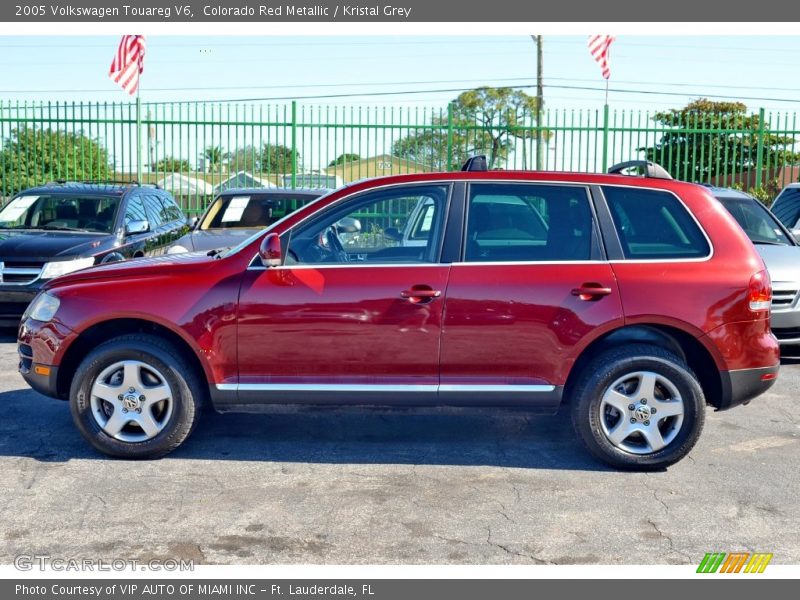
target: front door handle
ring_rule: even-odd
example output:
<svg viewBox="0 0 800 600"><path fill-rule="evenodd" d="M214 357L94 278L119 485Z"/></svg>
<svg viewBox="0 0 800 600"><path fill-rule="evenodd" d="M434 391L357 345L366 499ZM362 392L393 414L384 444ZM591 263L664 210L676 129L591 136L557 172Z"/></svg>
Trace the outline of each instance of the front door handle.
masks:
<svg viewBox="0 0 800 600"><path fill-rule="evenodd" d="M595 301L611 294L613 290L609 287L605 287L598 283L591 282L589 283L584 283L577 288L571 290L571 294L579 297L580 300L587 301Z"/></svg>
<svg viewBox="0 0 800 600"><path fill-rule="evenodd" d="M441 291L432 289L430 286L424 285L413 285L410 289L402 291L400 294L401 298L407 299L412 303L423 303L432 301L432 300L441 296Z"/></svg>

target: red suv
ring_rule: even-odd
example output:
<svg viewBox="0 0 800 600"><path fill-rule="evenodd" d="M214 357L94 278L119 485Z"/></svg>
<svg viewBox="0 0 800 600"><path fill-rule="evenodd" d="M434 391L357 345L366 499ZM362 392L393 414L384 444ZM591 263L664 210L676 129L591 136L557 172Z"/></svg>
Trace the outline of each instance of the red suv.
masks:
<svg viewBox="0 0 800 600"><path fill-rule="evenodd" d="M69 400L76 425L90 444L111 457L154 458L176 449L191 432L205 403L220 411L274 411L274 405L452 406L553 411L568 403L578 436L594 456L618 468L660 469L686 456L701 434L706 403L721 411L749 401L773 385L779 368L779 347L769 327L771 285L760 256L733 218L704 187L672 180L649 166L650 176L484 171L479 160L463 172L396 176L355 183L320 198L235 247L219 252L182 254L95 267L54 279L29 307L19 331L20 370L31 387L47 395Z"/></svg>

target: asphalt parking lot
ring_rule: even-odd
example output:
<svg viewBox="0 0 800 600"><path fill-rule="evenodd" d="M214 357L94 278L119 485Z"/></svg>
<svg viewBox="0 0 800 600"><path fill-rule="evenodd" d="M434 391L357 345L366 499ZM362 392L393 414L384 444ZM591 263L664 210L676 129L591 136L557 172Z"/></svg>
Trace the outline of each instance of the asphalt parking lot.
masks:
<svg viewBox="0 0 800 600"><path fill-rule="evenodd" d="M0 563L11 563L18 554L40 554L68 558L193 559L198 564L324 563L333 564L508 563L603 564L698 563L706 552L743 550L775 553L773 563L800 563L800 410L800 352L785 358L780 379L771 393L744 407L725 413L709 413L704 433L690 457L665 472L647 474L614 472L593 461L578 445L565 417L329 413L282 415L206 415L193 436L175 453L160 461L130 462L101 458L82 441L72 424L67 405L29 390L17 372L13 334L0 331L0 521Z"/></svg>

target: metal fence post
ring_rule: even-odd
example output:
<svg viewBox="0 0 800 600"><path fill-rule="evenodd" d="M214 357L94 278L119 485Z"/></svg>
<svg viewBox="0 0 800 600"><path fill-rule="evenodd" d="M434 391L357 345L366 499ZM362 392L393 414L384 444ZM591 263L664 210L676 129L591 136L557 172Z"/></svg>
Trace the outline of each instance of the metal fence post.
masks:
<svg viewBox="0 0 800 600"><path fill-rule="evenodd" d="M602 172L605 173L608 168L608 146L609 124L609 106L606 102L604 106L603 137L602 150Z"/></svg>
<svg viewBox="0 0 800 600"><path fill-rule="evenodd" d="M296 100L293 100L291 104L291 137L292 159L291 185L292 189L296 189L297 165L297 141L296 137L297 131L297 105Z"/></svg>
<svg viewBox="0 0 800 600"><path fill-rule="evenodd" d="M453 163L453 103L448 103L447 142L447 170L449 171L453 169L452 161Z"/></svg>
<svg viewBox="0 0 800 600"><path fill-rule="evenodd" d="M760 107L759 112L759 119L757 135L756 173L755 186L756 188L760 188L762 184L762 166L764 162L764 131L765 109Z"/></svg>

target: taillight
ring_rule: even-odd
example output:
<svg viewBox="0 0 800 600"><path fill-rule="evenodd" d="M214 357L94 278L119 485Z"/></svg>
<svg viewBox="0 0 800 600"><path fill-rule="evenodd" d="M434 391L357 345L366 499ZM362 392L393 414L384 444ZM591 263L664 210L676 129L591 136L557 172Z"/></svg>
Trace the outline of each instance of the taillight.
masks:
<svg viewBox="0 0 800 600"><path fill-rule="evenodd" d="M750 310L754 312L761 312L770 310L772 294L771 280L767 271L763 270L750 277L748 298Z"/></svg>

